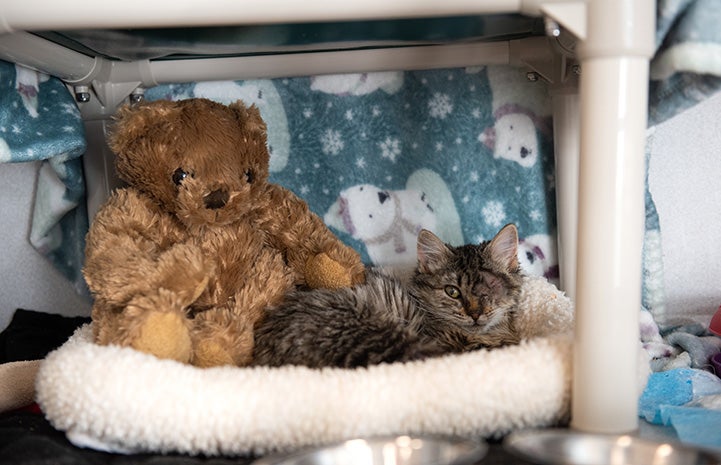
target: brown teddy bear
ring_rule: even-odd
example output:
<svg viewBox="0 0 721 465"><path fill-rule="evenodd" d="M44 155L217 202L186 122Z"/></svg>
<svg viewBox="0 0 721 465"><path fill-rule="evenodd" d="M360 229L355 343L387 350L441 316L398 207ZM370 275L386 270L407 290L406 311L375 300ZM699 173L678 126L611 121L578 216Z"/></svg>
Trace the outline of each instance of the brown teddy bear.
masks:
<svg viewBox="0 0 721 465"><path fill-rule="evenodd" d="M269 154L266 139L266 126L255 106L246 107L241 101L226 106L203 98L175 102L161 101L123 107L118 111L108 141L116 156L117 175L129 185L116 190L94 218L87 239L84 275L94 298L92 321L97 343L132 347L157 356L201 366L246 365L251 361L254 322L262 318L264 307L277 303L293 286L332 287L349 286L364 281L364 268L359 255L340 241L308 207L306 203L291 192L268 181Z"/></svg>

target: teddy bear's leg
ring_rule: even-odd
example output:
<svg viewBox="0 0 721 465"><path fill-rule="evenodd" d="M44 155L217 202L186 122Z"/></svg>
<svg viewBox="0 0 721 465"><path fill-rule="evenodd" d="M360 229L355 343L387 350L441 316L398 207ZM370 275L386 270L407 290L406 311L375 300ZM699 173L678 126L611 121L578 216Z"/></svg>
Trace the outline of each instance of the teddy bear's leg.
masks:
<svg viewBox="0 0 721 465"><path fill-rule="evenodd" d="M247 314L234 315L229 308L209 310L202 312L195 317L192 336L193 342L192 364L201 367L207 367L227 365L245 366L249 364L251 360L253 341L253 322Z"/></svg>
<svg viewBox="0 0 721 465"><path fill-rule="evenodd" d="M305 274L306 284L312 288L323 288L336 289L346 287L350 287L353 283L353 277L345 267L325 253L321 253L311 257L307 262L305 268Z"/></svg>
<svg viewBox="0 0 721 465"><path fill-rule="evenodd" d="M227 307L203 312L197 315L194 321L193 340L193 364L199 366L213 366L230 364L240 366L248 365L252 362L253 342L253 326L263 315L267 306L277 304L294 285L297 278L293 271L286 266L281 255L264 249L244 273L240 289L229 299Z"/></svg>
<svg viewBox="0 0 721 465"><path fill-rule="evenodd" d="M190 362L192 350L192 346L190 334L190 321L185 314L185 302L181 301L176 294L161 288L156 294L136 297L131 300L125 308L115 314L112 322L107 316L96 335L98 344L115 344L128 347L166 359L171 359L186 363Z"/></svg>

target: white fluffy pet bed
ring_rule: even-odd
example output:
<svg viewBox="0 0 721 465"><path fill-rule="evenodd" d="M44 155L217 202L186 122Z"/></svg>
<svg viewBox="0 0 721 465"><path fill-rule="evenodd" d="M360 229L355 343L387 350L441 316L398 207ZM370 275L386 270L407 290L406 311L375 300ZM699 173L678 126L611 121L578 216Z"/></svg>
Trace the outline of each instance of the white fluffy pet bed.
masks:
<svg viewBox="0 0 721 465"><path fill-rule="evenodd" d="M118 452L176 452L192 454L257 454L323 444L354 437L409 433L496 437L520 428L550 426L567 419L570 402L572 305L567 297L542 278L525 278L518 327L526 339L521 345L449 356L412 363L373 366L366 369L246 368L226 367L203 369L153 357L127 348L94 345L89 324L79 329L65 345L48 355L40 366L36 386L38 403L52 424L77 445Z"/></svg>

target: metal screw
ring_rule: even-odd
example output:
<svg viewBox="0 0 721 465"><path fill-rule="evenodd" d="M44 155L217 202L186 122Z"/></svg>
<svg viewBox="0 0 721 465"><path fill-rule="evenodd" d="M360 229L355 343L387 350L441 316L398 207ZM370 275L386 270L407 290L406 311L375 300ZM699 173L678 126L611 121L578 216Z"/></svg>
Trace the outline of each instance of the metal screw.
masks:
<svg viewBox="0 0 721 465"><path fill-rule="evenodd" d="M556 37L560 36L561 32L560 25L555 21L549 17L545 17L544 20L545 31L546 35L552 37Z"/></svg>
<svg viewBox="0 0 721 465"><path fill-rule="evenodd" d="M132 91L132 92L129 97L131 105L132 104L136 104L142 102L144 99L144 94L145 90L139 87Z"/></svg>
<svg viewBox="0 0 721 465"><path fill-rule="evenodd" d="M84 103L89 102L91 97L90 91L87 86L75 86L74 88L75 98L77 102Z"/></svg>
<svg viewBox="0 0 721 465"><path fill-rule="evenodd" d="M540 75L536 72L532 71L530 71L526 73L526 77L528 81L533 82L535 82L539 80L540 79Z"/></svg>

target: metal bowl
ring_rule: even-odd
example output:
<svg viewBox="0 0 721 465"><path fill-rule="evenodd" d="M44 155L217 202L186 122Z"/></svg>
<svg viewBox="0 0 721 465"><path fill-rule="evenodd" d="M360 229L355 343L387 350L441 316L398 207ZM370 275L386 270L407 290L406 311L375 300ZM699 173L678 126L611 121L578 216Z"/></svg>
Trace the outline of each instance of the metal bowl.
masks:
<svg viewBox="0 0 721 465"><path fill-rule="evenodd" d="M487 446L484 442L448 437L429 437L393 436L364 439L353 439L331 446L317 448L289 454L264 457L255 461L253 465L469 465L481 459L487 453Z"/></svg>
<svg viewBox="0 0 721 465"><path fill-rule="evenodd" d="M669 442L656 441L627 435L615 435L593 434L551 429L549 430L521 431L513 433L504 440L504 447L512 453L534 463L550 465L721 465L721 457L710 452Z"/></svg>

